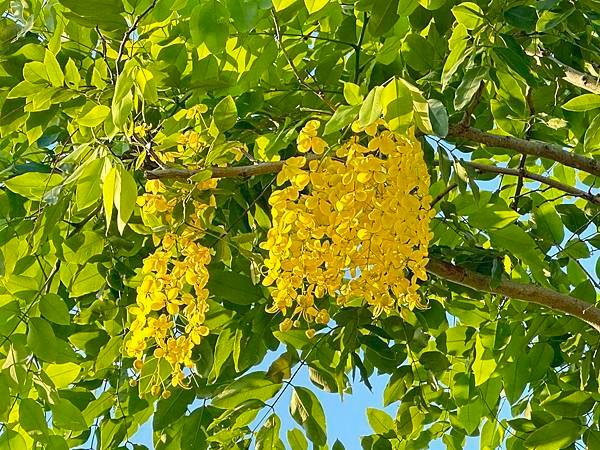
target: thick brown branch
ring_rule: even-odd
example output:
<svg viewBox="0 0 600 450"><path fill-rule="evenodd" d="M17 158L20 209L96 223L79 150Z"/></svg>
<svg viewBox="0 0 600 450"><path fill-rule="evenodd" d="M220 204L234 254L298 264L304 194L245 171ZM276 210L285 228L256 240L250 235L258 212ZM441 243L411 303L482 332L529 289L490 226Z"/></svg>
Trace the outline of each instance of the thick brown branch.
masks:
<svg viewBox="0 0 600 450"><path fill-rule="evenodd" d="M492 287L491 277L471 271L441 260L431 258L426 270L431 274L460 285L476 290L505 296L511 298L541 305L580 319L600 331L600 310L594 306L573 297L531 284L520 283L508 280L501 280L496 287Z"/></svg>
<svg viewBox="0 0 600 450"><path fill-rule="evenodd" d="M498 135L482 131L476 128L466 127L459 125L451 125L447 138L464 139L493 147L509 149L525 155L531 155L548 159L578 169L596 176L600 176L600 161L564 150L561 146L540 141L523 139L510 136Z"/></svg>
<svg viewBox="0 0 600 450"><path fill-rule="evenodd" d="M514 168L500 167L473 162L463 161L461 163L471 167L478 171L483 172L502 174L520 177L520 179L525 178L537 181L553 188L584 199L596 205L600 205L600 196L560 182L551 178L545 177L541 175L533 173L523 168Z"/></svg>

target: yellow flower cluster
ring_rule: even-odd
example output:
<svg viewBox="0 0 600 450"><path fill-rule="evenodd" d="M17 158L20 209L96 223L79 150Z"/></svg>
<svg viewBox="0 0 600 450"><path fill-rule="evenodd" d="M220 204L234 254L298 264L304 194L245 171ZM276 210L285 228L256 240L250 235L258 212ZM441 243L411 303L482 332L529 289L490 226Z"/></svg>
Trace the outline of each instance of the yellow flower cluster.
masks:
<svg viewBox="0 0 600 450"><path fill-rule="evenodd" d="M141 274L143 279L137 290L136 304L128 309L134 319L130 327L130 335L125 348L128 356L136 358L134 366L138 371L142 370L145 360L150 357L167 360L171 367L171 382L172 386L185 385L184 368L192 369L194 365L191 359L193 349L209 331L204 322L208 307L207 300L209 293L206 286L209 276L207 266L212 258L209 249L195 242L203 235L204 226L202 212L215 204L212 195L208 204L195 200L191 202L194 209L183 226L177 227L177 234L170 232L153 236L157 250L144 260ZM216 179L180 187L172 198L167 198L169 192L161 181L153 180L146 183L146 192L138 198L138 203L142 208L142 216L148 224L156 226L157 216L164 226L174 228L176 224L172 211L181 197L193 197L193 190L202 191L216 186ZM163 389L164 381L157 372L152 375L152 393L156 394ZM163 395L169 395L169 390L164 390Z"/></svg>
<svg viewBox="0 0 600 450"><path fill-rule="evenodd" d="M428 261L428 244L431 238L429 227L431 217L429 187L430 179L420 146L413 136L401 136L386 129L382 120L364 129L354 125L355 134L332 155L308 162L305 157L295 157L287 160L277 179L278 185L290 183L271 195L269 202L272 207L273 225L261 247L269 251L269 257L265 260L266 274L263 285L274 286L272 293L273 302L268 311L282 313L285 318L280 325L281 331L289 330L299 319L324 324L330 321L325 296L335 297L340 306L357 297L370 305L375 316L390 312L397 307L423 307L418 291L419 283L427 278L425 267ZM297 138L299 151L323 153L328 145L317 134L319 123L311 120Z"/></svg>

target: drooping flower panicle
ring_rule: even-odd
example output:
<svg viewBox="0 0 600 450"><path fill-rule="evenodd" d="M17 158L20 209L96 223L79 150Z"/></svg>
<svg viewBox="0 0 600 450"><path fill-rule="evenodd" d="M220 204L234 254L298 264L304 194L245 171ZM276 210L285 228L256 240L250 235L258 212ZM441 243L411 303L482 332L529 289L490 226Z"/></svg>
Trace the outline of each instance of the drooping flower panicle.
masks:
<svg viewBox="0 0 600 450"><path fill-rule="evenodd" d="M289 330L297 319L324 324L329 321L327 303L319 300L328 295L342 305L357 297L371 306L375 316L390 312L397 307L423 307L418 291L419 284L427 278L425 270L431 234L429 230L430 214L429 176L420 146L414 137L398 135L386 129L382 120L364 129L354 126L355 135L336 150L335 155L307 162L305 157L295 157L287 160L277 178L278 185L286 185L271 195L269 202L272 208L273 223L266 241L260 246L270 252L265 262L266 275L263 282L267 286L273 286L269 312L281 312L285 318L281 323L281 330ZM322 153L327 144L317 134L318 122L310 121L300 133L298 140L299 151ZM363 143L361 139L366 133L368 142Z"/></svg>

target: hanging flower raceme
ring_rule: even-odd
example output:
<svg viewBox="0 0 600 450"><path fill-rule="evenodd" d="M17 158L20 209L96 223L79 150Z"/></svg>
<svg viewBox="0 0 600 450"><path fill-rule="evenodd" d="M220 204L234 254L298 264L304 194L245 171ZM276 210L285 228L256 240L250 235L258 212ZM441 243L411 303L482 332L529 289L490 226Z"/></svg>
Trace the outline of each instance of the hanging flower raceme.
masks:
<svg viewBox="0 0 600 450"><path fill-rule="evenodd" d="M185 385L184 368L193 369L192 350L210 330L204 325L208 305L207 301L209 293L206 286L209 276L207 266L212 258L209 249L195 242L203 236L202 212L212 206L196 201L192 205L195 211L187 219L185 227L178 227L177 234L170 232L153 236L158 249L144 260L141 273L143 280L137 291L136 304L129 308L129 312L134 318L130 328L130 335L126 345L127 355L135 358L134 367L141 371L148 359L163 360L168 362L172 386ZM157 196L152 191L163 191L156 182L148 182L147 189L151 191L140 198L143 217L150 215L155 218L157 211L152 202L147 201L147 195ZM151 392L155 394L161 392L168 394L163 376L157 371L151 375ZM201 190L214 186L214 180L190 187ZM171 208L161 212L167 223L173 221ZM169 205L176 204L164 198L160 202Z"/></svg>
<svg viewBox="0 0 600 450"><path fill-rule="evenodd" d="M146 182L146 192L138 198L143 223L153 231L153 240L157 250L144 259L140 275L141 283L137 289L136 303L128 309L132 320L125 350L127 356L135 358L134 367L141 375L141 379L146 379L143 395L147 390L154 395L161 393L165 398L170 394L166 384L187 386L186 377L194 367L192 351L210 331L204 323L208 307L207 301L209 293L206 287L209 277L207 266L211 260L210 250L201 244L208 217L215 205L214 196L209 192L217 186L217 179L211 179L198 183L176 183L175 188L167 188L159 179ZM202 114L207 111L205 105L199 105L181 114L187 120L195 121L196 127L180 135L176 150L157 151L157 157L162 161L190 166L198 165L207 153L206 127L202 125ZM237 150L233 154L233 159L238 157Z"/></svg>
<svg viewBox="0 0 600 450"><path fill-rule="evenodd" d="M360 299L370 305L375 316L400 308L423 307L418 291L419 284L427 278L425 270L428 253L430 213L429 176L420 145L412 135L402 136L388 130L382 120L364 129L353 125L354 135L332 155L308 162L305 157L294 157L287 160L277 178L277 183L284 186L272 194L269 201L272 208L273 222L266 241L260 245L270 253L265 261L266 275L262 284L272 287L272 304L267 310L272 313L279 312L285 317L280 326L282 331L289 330L299 319L311 323L326 324L329 320L327 296L335 298L340 306L354 299ZM312 151L323 154L328 145L317 134L318 122L310 121L300 133L297 148L302 152Z"/></svg>

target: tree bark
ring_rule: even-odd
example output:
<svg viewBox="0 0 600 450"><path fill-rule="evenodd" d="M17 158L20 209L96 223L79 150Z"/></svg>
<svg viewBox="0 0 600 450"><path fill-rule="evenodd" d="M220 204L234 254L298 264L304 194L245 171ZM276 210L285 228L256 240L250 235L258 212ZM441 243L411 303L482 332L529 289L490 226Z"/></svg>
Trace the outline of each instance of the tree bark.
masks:
<svg viewBox="0 0 600 450"><path fill-rule="evenodd" d="M451 282L476 290L505 296L511 298L541 305L566 314L579 318L600 332L600 310L593 305L567 295L531 284L525 284L507 280L500 281L497 286L493 287L491 277L483 275L441 260L432 258L427 266L427 271L431 274Z"/></svg>
<svg viewBox="0 0 600 450"><path fill-rule="evenodd" d="M600 160L597 160L564 150L561 146L540 141L522 139L509 136L498 135L482 131L476 128L454 125L451 126L447 137L464 139L493 147L509 149L525 155L531 155L548 159L591 174L596 176L600 176Z"/></svg>
<svg viewBox="0 0 600 450"><path fill-rule="evenodd" d="M533 173L525 169L502 167L493 166L469 161L461 161L462 164L469 166L480 172L484 172L502 174L520 177L536 181L574 196L582 198L596 205L600 205L600 196L560 182L551 178L545 177L541 175Z"/></svg>

